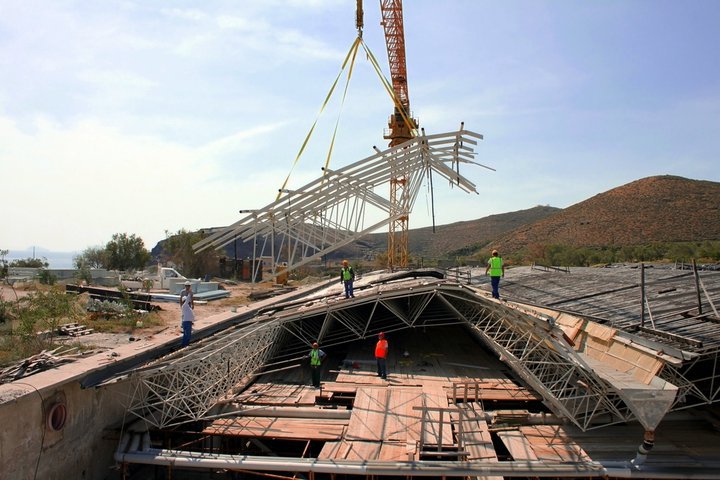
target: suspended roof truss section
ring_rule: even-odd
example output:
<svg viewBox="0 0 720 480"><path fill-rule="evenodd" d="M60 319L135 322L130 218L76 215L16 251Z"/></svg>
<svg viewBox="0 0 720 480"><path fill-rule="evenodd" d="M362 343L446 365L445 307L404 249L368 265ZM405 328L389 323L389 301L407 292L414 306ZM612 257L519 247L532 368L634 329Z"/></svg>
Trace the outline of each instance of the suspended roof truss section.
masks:
<svg viewBox="0 0 720 480"><path fill-rule="evenodd" d="M323 169L323 175L297 190L283 190L279 199L261 209L246 211L247 215L235 223L212 234L193 246L196 252L212 248L219 249L235 241L254 241L254 257L273 257L272 271L276 274L276 265L286 262L289 271L316 260L410 213L424 180L428 179L432 186L433 175L438 175L465 192L477 194L476 185L460 173L460 164L474 164L493 170L474 161L474 148L483 135L463 129L452 132L419 136L401 144L375 154L337 170ZM407 179L405 194L400 201L400 210L392 209L387 186L391 178L401 177Z"/></svg>

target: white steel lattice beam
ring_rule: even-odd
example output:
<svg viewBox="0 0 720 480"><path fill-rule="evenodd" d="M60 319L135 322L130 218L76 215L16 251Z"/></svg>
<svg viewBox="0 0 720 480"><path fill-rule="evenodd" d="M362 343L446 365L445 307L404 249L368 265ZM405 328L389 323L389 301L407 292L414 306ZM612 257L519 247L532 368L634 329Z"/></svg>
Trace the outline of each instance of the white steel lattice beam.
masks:
<svg viewBox="0 0 720 480"><path fill-rule="evenodd" d="M196 252L211 248L222 248L235 240L252 241L256 245L262 244L261 250L255 255L273 258L272 275L278 274L277 265L287 262L283 270L291 271L355 241L367 234L378 230L410 213L425 178L433 173L447 180L449 184L469 193L478 193L475 184L459 173L459 164L475 164L473 147L483 135L462 129L457 131L431 135L422 135L337 170L325 169L322 176L296 190L284 190L281 198L260 209L254 210L233 224L214 233L193 246ZM387 198L387 184L401 171L406 181L401 211L396 211L392 199Z"/></svg>
<svg viewBox="0 0 720 480"><path fill-rule="evenodd" d="M499 303L475 302L454 303L444 296L454 308L461 307L457 314L466 318L480 337L492 348L526 381L542 395L544 400L555 413L569 419L584 431L597 424L619 423L637 419L649 430L653 430L671 407L678 389L672 385L657 378L657 385L635 389L631 388L621 389L612 384L567 344L559 333L545 321Z"/></svg>
<svg viewBox="0 0 720 480"><path fill-rule="evenodd" d="M259 324L252 324L220 336L196 349L185 349L132 373L130 378L135 384L128 411L160 429L200 418L213 406L218 399L260 368L275 352L275 341L280 325L272 321Z"/></svg>

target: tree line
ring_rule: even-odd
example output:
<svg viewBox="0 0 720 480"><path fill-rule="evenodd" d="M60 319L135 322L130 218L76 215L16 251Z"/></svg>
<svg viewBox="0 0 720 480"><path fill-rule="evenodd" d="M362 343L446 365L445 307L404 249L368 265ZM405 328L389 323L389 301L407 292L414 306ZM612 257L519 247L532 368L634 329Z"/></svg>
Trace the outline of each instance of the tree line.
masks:
<svg viewBox="0 0 720 480"><path fill-rule="evenodd" d="M143 239L134 234L117 233L103 246L88 247L80 254L73 257L73 267L80 272L80 278L90 280L90 269L102 269L124 271L141 270L148 266L152 259L151 252L146 248ZM157 260L164 262L173 262L185 275L196 277L207 273L211 267L217 264L217 255L214 250L202 252L198 254L193 253L192 245L203 239L205 235L202 231L192 233L182 229L175 233L165 232L167 238L162 242L163 248ZM0 274L7 275L7 267L25 267L47 269L49 264L46 258L30 258L7 261L5 258L10 251L0 249Z"/></svg>
<svg viewBox="0 0 720 480"><path fill-rule="evenodd" d="M505 253L504 257L516 264L523 264L533 262L549 265L576 266L589 266L593 265L630 262L668 261L672 262L696 259L702 262L720 262L720 241L709 240L700 242L656 242L640 245L622 246L577 247L555 244L551 245L537 244L531 245L519 252Z"/></svg>

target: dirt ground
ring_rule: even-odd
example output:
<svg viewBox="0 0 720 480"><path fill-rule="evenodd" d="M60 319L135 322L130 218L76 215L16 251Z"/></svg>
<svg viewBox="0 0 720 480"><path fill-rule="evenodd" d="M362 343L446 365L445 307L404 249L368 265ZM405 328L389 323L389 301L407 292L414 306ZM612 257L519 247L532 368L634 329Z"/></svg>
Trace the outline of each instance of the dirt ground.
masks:
<svg viewBox="0 0 720 480"><path fill-rule="evenodd" d="M180 326L180 306L178 302L163 301L152 303L160 308L152 314L161 321L159 326L156 321L148 322L155 324L146 326L141 316L132 331L123 333L110 333L96 332L86 335L72 337L60 336L56 338L59 344L81 344L87 347L101 350L110 349L129 342L140 341L147 339L158 333L170 330L178 336L182 334ZM223 289L230 291L230 296L222 299L209 301L195 301L195 307L196 320L201 320L252 302L251 294L262 294L278 288L269 283L254 284L226 282L220 284ZM35 284L27 284L17 283L12 286L6 284L0 285L0 300L11 302L26 296L41 287ZM82 323L82 319L77 322Z"/></svg>

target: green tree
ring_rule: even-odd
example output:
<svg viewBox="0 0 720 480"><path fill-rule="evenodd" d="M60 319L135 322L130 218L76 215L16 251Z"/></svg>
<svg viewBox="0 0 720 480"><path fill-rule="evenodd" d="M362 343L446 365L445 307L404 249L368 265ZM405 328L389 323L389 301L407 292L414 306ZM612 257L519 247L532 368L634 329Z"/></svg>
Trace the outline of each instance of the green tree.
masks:
<svg viewBox="0 0 720 480"><path fill-rule="evenodd" d="M8 255L9 251L10 250L6 250L0 249L0 278L4 278L7 277L8 273L8 263L6 259L4 258Z"/></svg>
<svg viewBox="0 0 720 480"><path fill-rule="evenodd" d="M129 236L125 233L118 233L113 235L112 240L107 243L105 251L107 263L106 267L110 269L125 270L144 268L150 259L150 252L145 248L143 240L133 234Z"/></svg>
<svg viewBox="0 0 720 480"><path fill-rule="evenodd" d="M75 276L79 283L83 281L88 285L90 285L92 281L92 277L91 268L101 268L105 266L107 262L107 256L105 248L99 247L88 247L81 254L74 257L73 260L73 266L77 271Z"/></svg>
<svg viewBox="0 0 720 480"><path fill-rule="evenodd" d="M173 263L177 266L182 274L189 277L200 277L214 270L218 264L219 258L216 250L212 249L205 250L199 253L194 252L192 246L196 243L206 237L203 231L191 232L182 229L173 234L166 231L166 239L164 247Z"/></svg>
<svg viewBox="0 0 720 480"><path fill-rule="evenodd" d="M33 268L46 268L50 265L45 257L39 258L29 258L23 259L14 260L10 263L10 267Z"/></svg>
<svg viewBox="0 0 720 480"><path fill-rule="evenodd" d="M106 248L100 247L87 247L80 255L73 257L73 264L78 270L84 266L88 268L104 268L107 264L107 253Z"/></svg>

